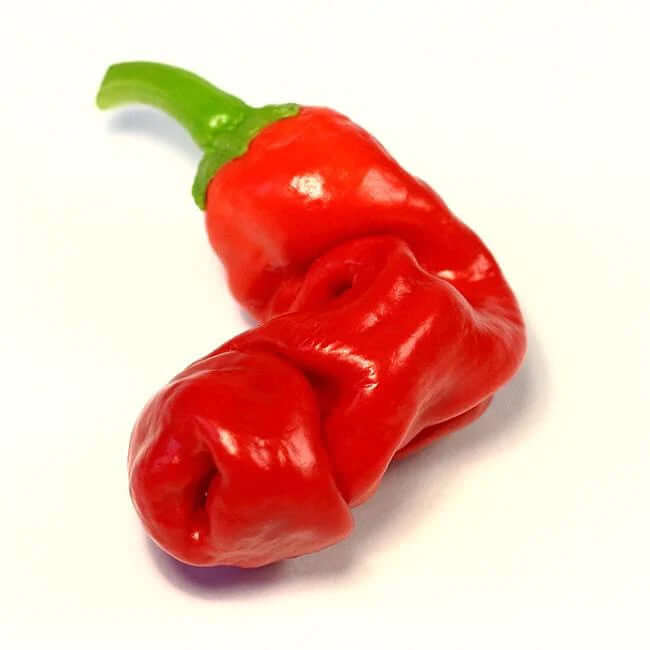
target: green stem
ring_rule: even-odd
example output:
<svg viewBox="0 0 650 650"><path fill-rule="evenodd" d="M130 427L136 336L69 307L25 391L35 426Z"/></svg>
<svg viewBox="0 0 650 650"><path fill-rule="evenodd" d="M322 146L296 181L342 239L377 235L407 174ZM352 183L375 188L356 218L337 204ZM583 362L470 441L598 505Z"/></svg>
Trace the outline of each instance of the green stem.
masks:
<svg viewBox="0 0 650 650"><path fill-rule="evenodd" d="M205 153L196 176L193 188L194 197L199 207L204 208L207 185L218 169L226 162L245 153L252 138L265 126L277 120L297 114L299 107L295 104L269 105L259 108L253 108L236 97L222 91L200 77L182 69L162 64L146 62L128 62L110 66L102 82L97 98L97 104L102 110L130 103L143 103L163 110L185 127L197 144Z"/></svg>

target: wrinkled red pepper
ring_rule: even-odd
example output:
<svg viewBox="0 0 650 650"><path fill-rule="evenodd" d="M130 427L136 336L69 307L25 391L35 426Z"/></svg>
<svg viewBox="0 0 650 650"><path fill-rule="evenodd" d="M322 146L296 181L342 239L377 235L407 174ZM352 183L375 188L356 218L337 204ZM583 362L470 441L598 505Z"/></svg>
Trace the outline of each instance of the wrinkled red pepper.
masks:
<svg viewBox="0 0 650 650"><path fill-rule="evenodd" d="M288 104L253 109L188 72L152 63L125 63L109 68L97 100L102 109L134 100L159 106L182 122L205 152L194 187L195 199L205 210L210 242L226 267L232 293L262 324L229 341L179 374L148 403L133 430L128 462L132 500L151 537L170 554L189 564L253 567L324 548L347 536L354 524L349 510L371 496L392 459L411 453L482 415L495 391L516 372L525 352L525 328L514 296L485 244L453 215L429 186L405 172L367 132L333 110Z"/></svg>

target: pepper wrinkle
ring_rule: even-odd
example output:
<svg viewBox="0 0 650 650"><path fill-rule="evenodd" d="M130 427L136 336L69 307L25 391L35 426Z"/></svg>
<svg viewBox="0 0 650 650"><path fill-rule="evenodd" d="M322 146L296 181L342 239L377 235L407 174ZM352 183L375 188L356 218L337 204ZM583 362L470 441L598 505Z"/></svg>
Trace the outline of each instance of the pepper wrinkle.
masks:
<svg viewBox="0 0 650 650"><path fill-rule="evenodd" d="M518 370L526 349L525 326L516 299L492 254L478 236L457 218L428 184L406 172L370 134L341 114L326 108L284 104L253 108L189 72L158 64L140 62L111 65L97 99L103 109L134 100L162 108L182 123L205 152L193 188L196 201L203 208L209 241L225 268L232 294L259 324L223 344L179 373L147 403L132 432L128 462L130 493L137 512L150 536L167 552L187 564L253 567L320 550L348 536L354 525L350 509L372 496L389 465L481 417L495 394Z"/></svg>

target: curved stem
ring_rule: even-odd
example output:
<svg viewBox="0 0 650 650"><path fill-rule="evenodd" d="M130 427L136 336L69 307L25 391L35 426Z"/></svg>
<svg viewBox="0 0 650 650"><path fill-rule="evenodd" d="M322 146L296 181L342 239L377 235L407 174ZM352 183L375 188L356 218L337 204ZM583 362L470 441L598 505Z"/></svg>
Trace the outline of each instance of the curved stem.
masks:
<svg viewBox="0 0 650 650"><path fill-rule="evenodd" d="M97 105L102 109L111 108L128 103L141 103L156 107L166 112L184 126L197 144L205 153L194 182L193 195L200 208L205 208L205 195L209 182L220 167L230 160L245 153L252 138L269 123L298 114L299 108L297 104L268 105L257 108L251 107L238 98L219 89L200 77L186 70L163 64L148 62L126 62L110 66L106 73L97 96Z"/></svg>
<svg viewBox="0 0 650 650"><path fill-rule="evenodd" d="M231 128L245 119L254 110L239 99L220 90L202 78L188 71L164 64L145 62L128 62L113 65L108 68L97 96L97 104L101 109L111 108L128 103L142 103L156 107L164 111L181 123L189 132L196 143L204 150L210 149L213 145L216 134L225 128Z"/></svg>

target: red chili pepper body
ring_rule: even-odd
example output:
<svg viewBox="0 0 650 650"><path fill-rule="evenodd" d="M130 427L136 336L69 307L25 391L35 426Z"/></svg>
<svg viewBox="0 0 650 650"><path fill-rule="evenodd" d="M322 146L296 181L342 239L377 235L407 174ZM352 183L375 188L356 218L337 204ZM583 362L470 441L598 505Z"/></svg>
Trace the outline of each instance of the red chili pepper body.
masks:
<svg viewBox="0 0 650 650"><path fill-rule="evenodd" d="M475 234L454 217L429 186L405 172L370 135L343 116L324 108L302 108L296 114L271 121L256 132L243 152L220 163L207 188L207 228L212 245L226 267L233 295L262 322L188 367L149 403L135 426L129 456L132 499L150 534L162 547L181 560L198 565L230 564L256 566L323 548L343 538L353 526L349 508L370 497L392 459L408 454L478 417L486 409L494 392L514 374L525 353L524 325L514 297L490 252Z"/></svg>

